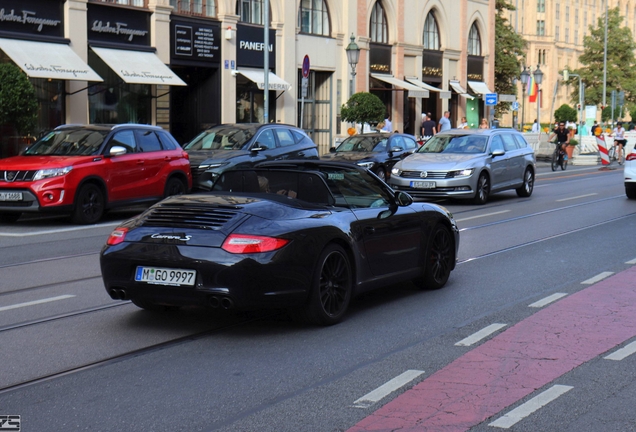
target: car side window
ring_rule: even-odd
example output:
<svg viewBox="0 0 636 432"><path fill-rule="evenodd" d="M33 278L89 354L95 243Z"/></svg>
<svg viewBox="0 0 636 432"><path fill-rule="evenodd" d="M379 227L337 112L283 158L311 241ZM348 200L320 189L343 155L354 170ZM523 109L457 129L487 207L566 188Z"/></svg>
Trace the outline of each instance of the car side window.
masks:
<svg viewBox="0 0 636 432"><path fill-rule="evenodd" d="M517 145L516 142L511 134L503 134L502 137L504 144L504 149L507 151L512 151L517 149Z"/></svg>
<svg viewBox="0 0 636 432"><path fill-rule="evenodd" d="M296 144L295 143L294 139L291 133L288 129L281 128L277 128L275 131L280 147L284 147Z"/></svg>
<svg viewBox="0 0 636 432"><path fill-rule="evenodd" d="M500 136L496 134L491 140L491 152L493 152L499 150L504 151L504 145L502 140Z"/></svg>
<svg viewBox="0 0 636 432"><path fill-rule="evenodd" d="M139 151L147 153L150 152L161 151L162 147L160 142L157 136L154 131L150 130L135 130L135 133L139 147Z"/></svg>
<svg viewBox="0 0 636 432"><path fill-rule="evenodd" d="M528 144L524 137L520 135L515 135L517 134L513 135L516 141L517 141L518 147L522 149L528 147Z"/></svg>
<svg viewBox="0 0 636 432"><path fill-rule="evenodd" d="M403 137L403 140L406 146L406 149L409 150L413 150L417 148L418 146L415 140L408 137Z"/></svg>
<svg viewBox="0 0 636 432"><path fill-rule="evenodd" d="M365 208L388 207L393 200L391 195L386 189L382 187L379 181L366 172L361 172L356 170L328 169L324 169L323 173L327 176L326 182L336 201L335 205L352 209L361 208Z"/></svg>
<svg viewBox="0 0 636 432"><path fill-rule="evenodd" d="M178 143L172 138L165 133L163 132L158 132L158 136L164 149L167 150L176 150L177 148Z"/></svg>
<svg viewBox="0 0 636 432"><path fill-rule="evenodd" d="M109 147L117 146L121 146L125 148L127 153L135 153L138 151L134 134L132 130L125 130L116 132L111 140Z"/></svg>
<svg viewBox="0 0 636 432"><path fill-rule="evenodd" d="M265 149L271 149L276 148L276 143L273 131L270 129L264 131L258 136L256 140L257 146L261 147Z"/></svg>
<svg viewBox="0 0 636 432"><path fill-rule="evenodd" d="M391 149L396 148L400 148L402 151L405 150L405 145L403 140L401 136L395 136L391 141L391 145L390 143Z"/></svg>
<svg viewBox="0 0 636 432"><path fill-rule="evenodd" d="M292 129L291 132L293 136L296 143L300 143L301 141L309 139L305 134L297 130Z"/></svg>

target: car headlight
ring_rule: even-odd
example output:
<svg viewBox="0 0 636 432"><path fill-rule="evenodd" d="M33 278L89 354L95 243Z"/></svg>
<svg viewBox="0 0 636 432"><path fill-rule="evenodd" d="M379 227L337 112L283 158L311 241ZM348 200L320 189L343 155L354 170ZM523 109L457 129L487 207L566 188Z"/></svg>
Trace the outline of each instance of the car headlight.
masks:
<svg viewBox="0 0 636 432"><path fill-rule="evenodd" d="M392 175L397 176L401 176L402 172L402 170L398 168L394 167L393 167L391 171Z"/></svg>
<svg viewBox="0 0 636 432"><path fill-rule="evenodd" d="M465 169L453 171L448 172L449 176L450 177L455 178L462 177L466 177L470 176L474 172L474 168L468 168L470 169Z"/></svg>
<svg viewBox="0 0 636 432"><path fill-rule="evenodd" d="M73 169L70 165L69 167L57 168L38 170L34 176L33 180L37 180L54 177L65 175L69 173Z"/></svg>
<svg viewBox="0 0 636 432"><path fill-rule="evenodd" d="M376 163L372 162L357 162L357 165L366 169L371 169L374 165Z"/></svg>
<svg viewBox="0 0 636 432"><path fill-rule="evenodd" d="M219 163L207 164L203 164L199 165L199 168L205 170L218 168L222 166L227 165L227 162L223 163Z"/></svg>

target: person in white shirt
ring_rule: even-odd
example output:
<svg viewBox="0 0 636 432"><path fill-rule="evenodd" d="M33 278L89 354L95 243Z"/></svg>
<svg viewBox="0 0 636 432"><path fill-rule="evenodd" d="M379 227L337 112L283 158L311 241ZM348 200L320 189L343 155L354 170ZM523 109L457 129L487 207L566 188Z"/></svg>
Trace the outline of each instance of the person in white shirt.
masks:
<svg viewBox="0 0 636 432"><path fill-rule="evenodd" d="M622 122L618 122L616 127L610 136L614 136L614 146L618 146L618 163L622 165L622 155L623 149L627 142L625 138L625 130L622 126Z"/></svg>
<svg viewBox="0 0 636 432"><path fill-rule="evenodd" d="M539 133L540 131L539 124L537 119L536 118L532 126L531 131L533 133Z"/></svg>
<svg viewBox="0 0 636 432"><path fill-rule="evenodd" d="M390 120L391 118L390 114L384 121L384 125L381 129L381 131L386 132L392 132L392 124Z"/></svg>

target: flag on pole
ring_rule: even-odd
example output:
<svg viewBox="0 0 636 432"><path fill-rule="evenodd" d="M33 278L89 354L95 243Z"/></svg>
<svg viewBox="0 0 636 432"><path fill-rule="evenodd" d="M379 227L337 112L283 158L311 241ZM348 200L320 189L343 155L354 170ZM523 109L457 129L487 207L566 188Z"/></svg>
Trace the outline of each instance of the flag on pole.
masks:
<svg viewBox="0 0 636 432"><path fill-rule="evenodd" d="M534 83L532 90L529 94L530 94L529 98L529 102L532 103L537 102L538 90L538 84Z"/></svg>

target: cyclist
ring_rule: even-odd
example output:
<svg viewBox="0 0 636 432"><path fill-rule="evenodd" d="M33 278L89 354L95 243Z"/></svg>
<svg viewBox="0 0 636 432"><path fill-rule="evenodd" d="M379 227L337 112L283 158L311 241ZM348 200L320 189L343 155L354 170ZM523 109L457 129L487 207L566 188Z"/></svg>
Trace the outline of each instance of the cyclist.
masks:
<svg viewBox="0 0 636 432"><path fill-rule="evenodd" d="M567 154L565 154L565 150L563 146L569 144L570 137L569 132L565 127L565 122L559 122L558 126L553 132L548 141L552 141L556 136L557 140L557 148L559 151L559 153L564 160L567 160Z"/></svg>
<svg viewBox="0 0 636 432"><path fill-rule="evenodd" d="M622 126L622 122L617 122L617 126L609 136L614 136L614 146L617 147L618 153L617 152L618 159L618 163L622 165L622 153L623 149L627 142L625 138L625 130Z"/></svg>

